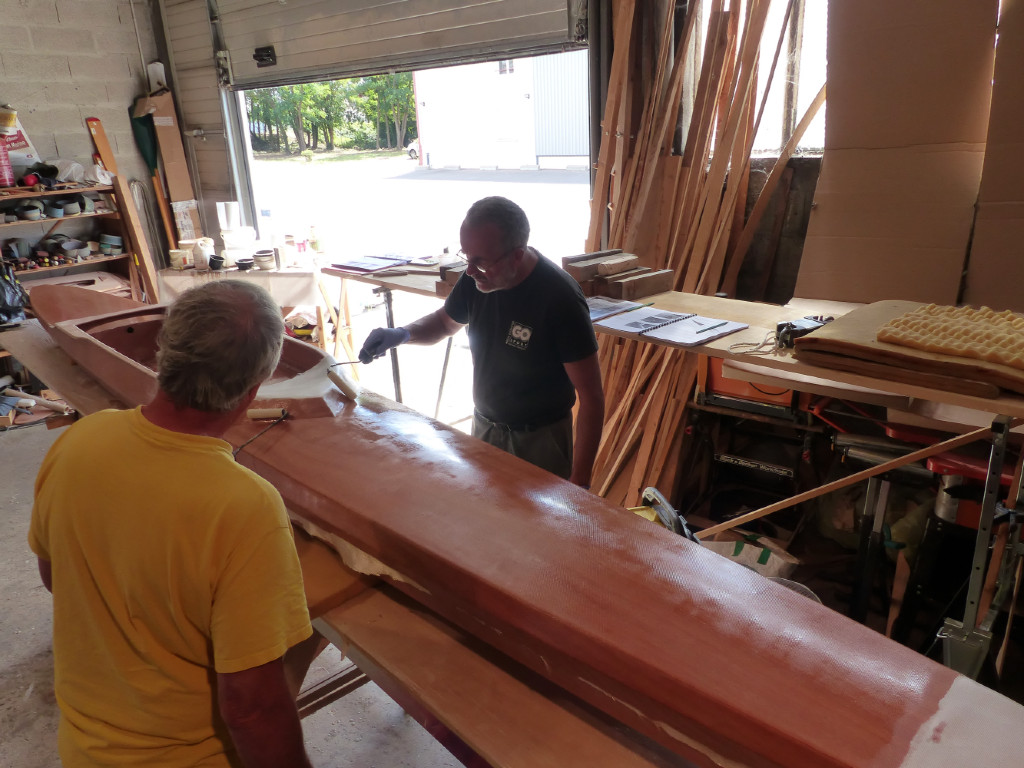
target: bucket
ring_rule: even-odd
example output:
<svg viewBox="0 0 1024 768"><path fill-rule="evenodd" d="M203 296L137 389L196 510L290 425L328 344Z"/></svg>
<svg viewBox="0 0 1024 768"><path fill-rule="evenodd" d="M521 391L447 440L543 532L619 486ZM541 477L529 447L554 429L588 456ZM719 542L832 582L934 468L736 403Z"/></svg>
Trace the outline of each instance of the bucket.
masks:
<svg viewBox="0 0 1024 768"><path fill-rule="evenodd" d="M0 106L0 135L13 135L17 133L17 112L7 104Z"/></svg>

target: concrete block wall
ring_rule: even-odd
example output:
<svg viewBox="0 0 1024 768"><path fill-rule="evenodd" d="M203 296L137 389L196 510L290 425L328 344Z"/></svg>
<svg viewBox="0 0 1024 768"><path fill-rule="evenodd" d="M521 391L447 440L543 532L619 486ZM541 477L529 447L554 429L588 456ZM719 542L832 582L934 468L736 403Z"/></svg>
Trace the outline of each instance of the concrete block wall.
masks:
<svg viewBox="0 0 1024 768"><path fill-rule="evenodd" d="M148 89L144 63L157 59L153 20L154 8L149 0L134 0L134 23L131 3L120 0L0 0L3 40L0 50L0 102L14 106L25 130L42 160L71 159L88 166L94 147L84 119L95 116L101 120L123 177L149 179L150 173L134 142L128 111L134 100Z"/></svg>

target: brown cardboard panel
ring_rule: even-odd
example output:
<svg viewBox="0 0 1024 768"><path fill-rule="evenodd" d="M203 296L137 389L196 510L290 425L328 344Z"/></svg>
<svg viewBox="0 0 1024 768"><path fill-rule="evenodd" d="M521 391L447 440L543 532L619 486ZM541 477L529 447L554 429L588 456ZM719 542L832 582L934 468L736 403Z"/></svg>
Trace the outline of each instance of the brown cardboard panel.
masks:
<svg viewBox="0 0 1024 768"><path fill-rule="evenodd" d="M1024 99L1020 98L1021 79L1024 75L1024 6L1019 2L1005 2L1001 11L987 149L971 251L968 259L963 301L971 305L1024 311L1024 295L1019 286L1024 264L1024 138L1020 132L1024 121Z"/></svg>
<svg viewBox="0 0 1024 768"><path fill-rule="evenodd" d="M997 7L997 0L890 3L886 0L832 0L829 5L829 87L826 118L826 149L796 286L798 296L865 303L887 298L956 303L980 182L990 100Z"/></svg>
<svg viewBox="0 0 1024 768"><path fill-rule="evenodd" d="M982 142L986 139L998 0L915 0L894 3L889 0L830 0L828 11L828 86L826 147L898 147L913 144L943 144L951 142Z"/></svg>
<svg viewBox="0 0 1024 768"><path fill-rule="evenodd" d="M864 303L889 298L955 304L974 210L973 204L983 156L976 148L933 152L931 148L879 150L836 150L825 154L796 287L798 296Z"/></svg>
<svg viewBox="0 0 1024 768"><path fill-rule="evenodd" d="M999 310L1008 309L1024 313L1024 293L1021 286L1021 279L1024 275L1024 202L986 203L979 206L968 269L963 302L975 307L988 306Z"/></svg>

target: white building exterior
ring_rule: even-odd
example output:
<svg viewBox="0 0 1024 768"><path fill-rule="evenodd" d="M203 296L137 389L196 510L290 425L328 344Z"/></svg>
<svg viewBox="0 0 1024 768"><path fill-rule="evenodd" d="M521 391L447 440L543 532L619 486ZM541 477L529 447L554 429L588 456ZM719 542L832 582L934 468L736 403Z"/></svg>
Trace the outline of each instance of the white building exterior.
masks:
<svg viewBox="0 0 1024 768"><path fill-rule="evenodd" d="M414 74L421 164L432 168L519 169L587 167L589 156L588 99L588 51L581 50L543 56L419 71Z"/></svg>

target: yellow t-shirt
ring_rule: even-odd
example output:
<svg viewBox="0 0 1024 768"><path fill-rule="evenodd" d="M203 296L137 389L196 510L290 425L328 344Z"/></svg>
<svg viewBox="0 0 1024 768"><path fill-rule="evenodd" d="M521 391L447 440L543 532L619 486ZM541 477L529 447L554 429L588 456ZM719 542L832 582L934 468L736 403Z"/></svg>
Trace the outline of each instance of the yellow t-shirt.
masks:
<svg viewBox="0 0 1024 768"><path fill-rule="evenodd" d="M280 496L269 483L234 461L229 444L220 439L176 433L155 426L137 410L99 412L71 426L46 455L37 479L29 540L33 552L51 562L53 579L55 688L62 715L58 738L62 762L70 768L104 765L189 766L227 766L233 748L216 708L214 672L237 672L272 661L312 633L291 528Z"/></svg>

